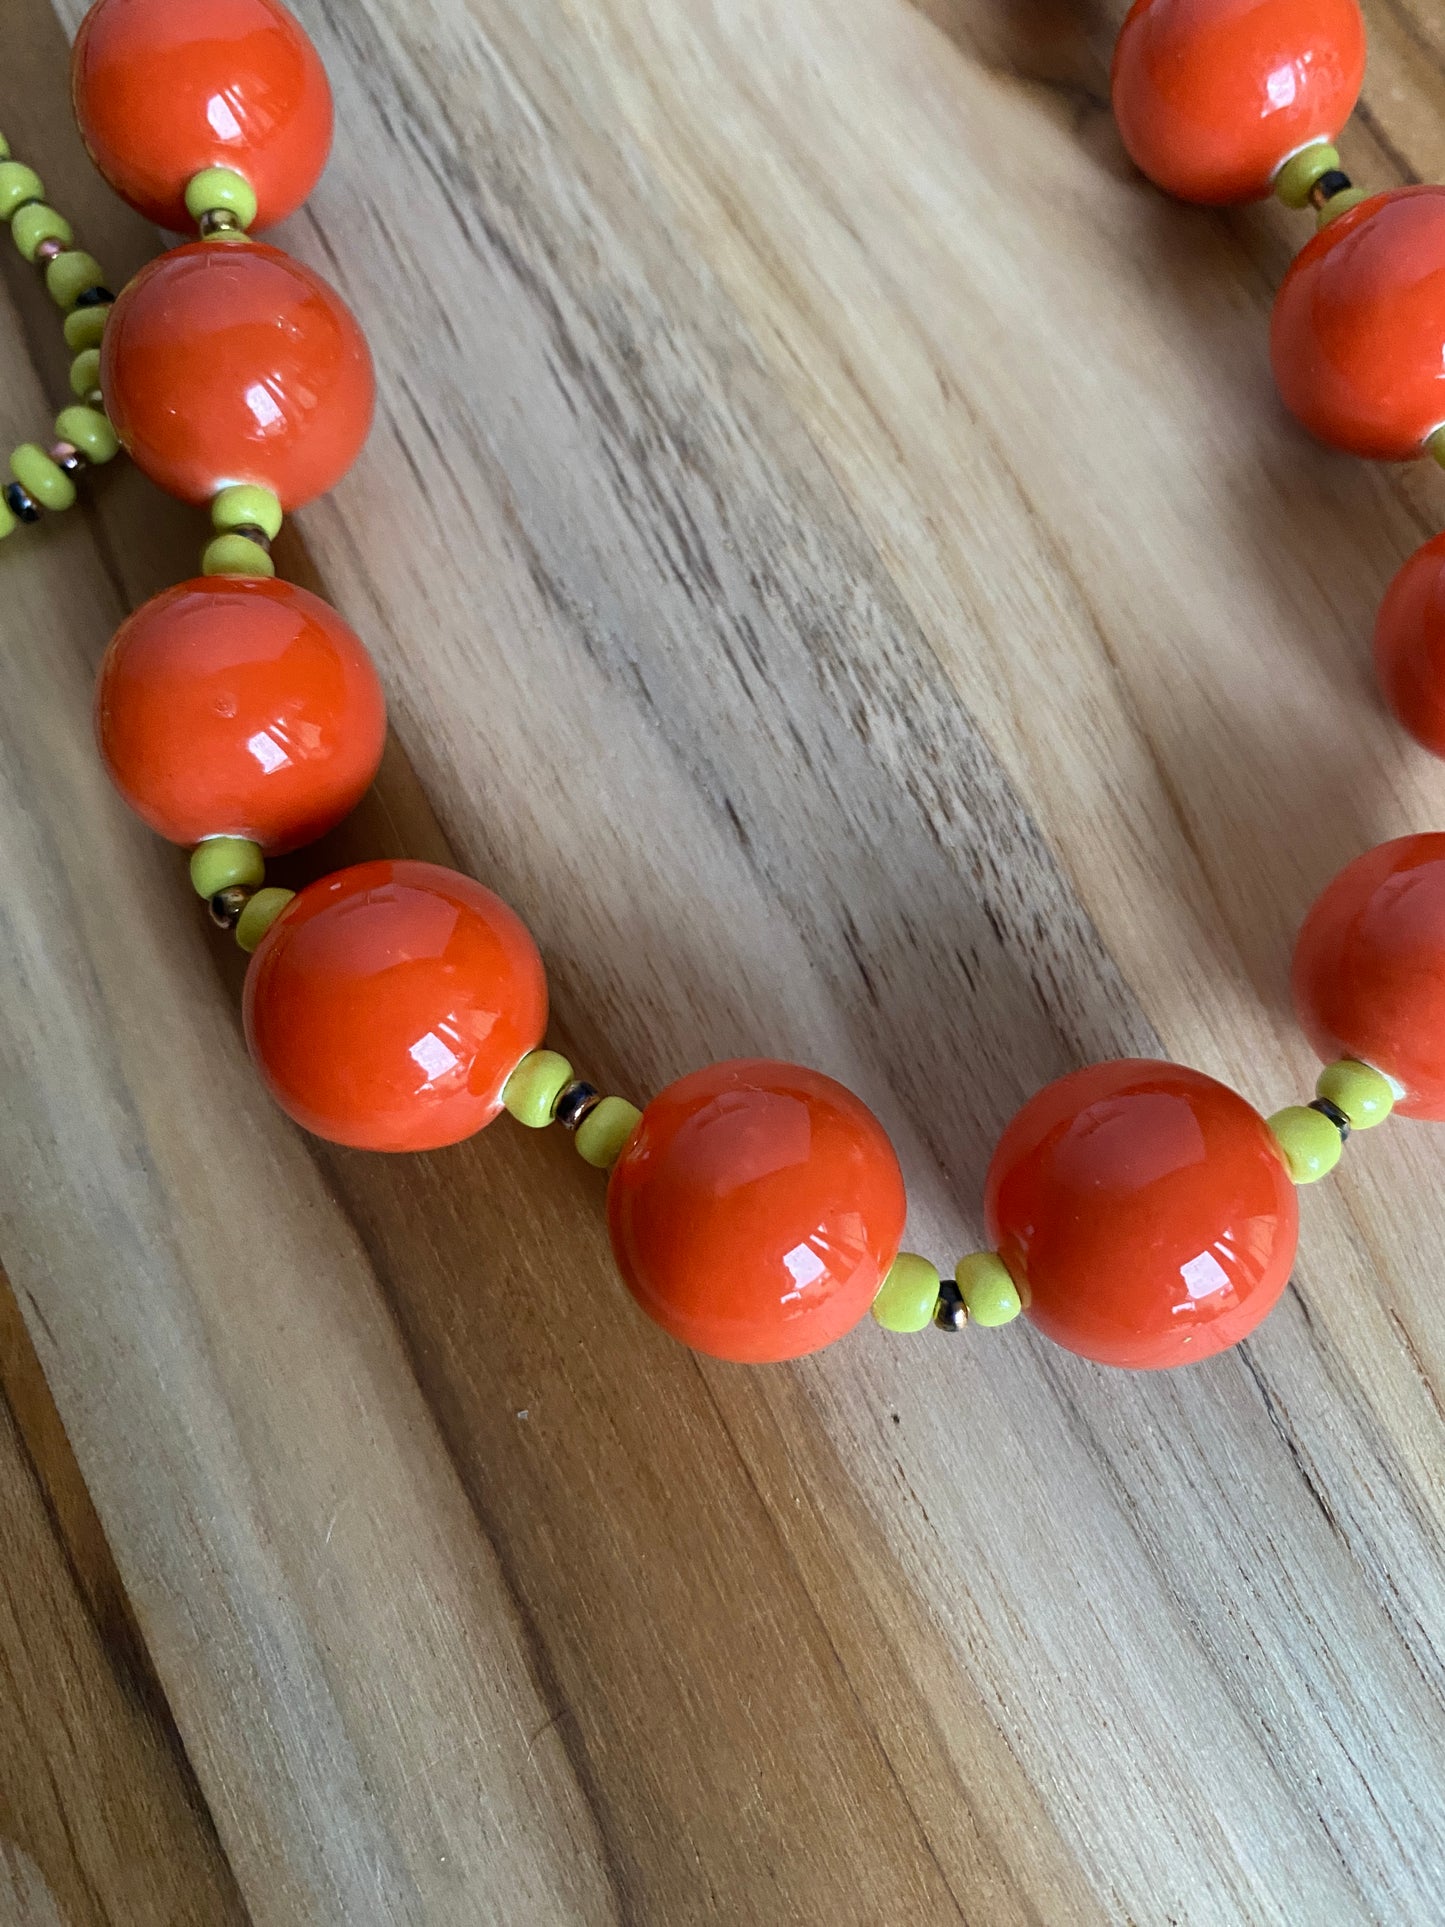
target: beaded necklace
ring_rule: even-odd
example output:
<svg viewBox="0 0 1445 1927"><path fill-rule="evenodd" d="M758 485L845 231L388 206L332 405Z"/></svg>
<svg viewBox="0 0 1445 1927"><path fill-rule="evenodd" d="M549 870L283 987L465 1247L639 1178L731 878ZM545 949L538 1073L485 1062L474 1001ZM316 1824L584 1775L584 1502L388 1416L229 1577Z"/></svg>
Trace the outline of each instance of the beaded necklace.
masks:
<svg viewBox="0 0 1445 1927"><path fill-rule="evenodd" d="M538 948L516 913L475 880L428 862L366 861L292 892L265 884L265 860L321 837L354 807L377 774L387 727L383 694L367 650L333 608L275 573L270 551L285 514L334 486L359 452L371 420L375 382L364 334L336 291L307 266L250 236L297 209L325 166L333 126L330 88L315 48L278 0L96 0L74 44L73 99L85 146L115 191L158 226L199 236L146 265L116 298L33 172L0 140L0 217L63 313L75 401L56 416L54 442L18 447L0 501L0 537L75 502L77 476L125 451L153 482L211 514L200 574L141 606L110 641L96 682L96 742L119 795L153 830L189 850L192 885L249 956L243 1003L247 1048L285 1113L321 1138L378 1151L421 1151L461 1141L504 1112L531 1129L560 1124L607 1179L608 1226L620 1274L645 1312L699 1352L751 1363L803 1356L841 1337L869 1312L892 1333L1002 1326L1022 1312L1056 1343L1104 1364L1159 1369L1207 1357L1247 1337L1284 1290L1297 1249L1297 1189L1332 1170L1349 1135L1392 1114L1445 1120L1445 834L1400 837L1347 865L1309 911L1295 949L1292 987L1301 1024L1325 1063L1312 1101L1265 1116L1212 1077L1165 1061L1114 1059L1061 1077L1029 1100L1004 1130L985 1177L984 1217L993 1249L964 1256L947 1280L927 1258L901 1250L907 1197L893 1146L861 1100L820 1072L765 1058L715 1063L675 1081L642 1108L592 1088L545 1040L549 999ZM1445 453L1445 187L1413 187L1368 197L1350 183L1334 144L1364 80L1365 41L1357 0L1136 0L1117 41L1111 90L1124 146L1157 186L1213 206L1267 197L1317 213L1318 231L1289 269L1274 305L1270 355L1283 401L1324 442L1379 460ZM1381 606L1375 652L1385 697L1417 740L1445 755L1445 535L1407 561Z"/></svg>

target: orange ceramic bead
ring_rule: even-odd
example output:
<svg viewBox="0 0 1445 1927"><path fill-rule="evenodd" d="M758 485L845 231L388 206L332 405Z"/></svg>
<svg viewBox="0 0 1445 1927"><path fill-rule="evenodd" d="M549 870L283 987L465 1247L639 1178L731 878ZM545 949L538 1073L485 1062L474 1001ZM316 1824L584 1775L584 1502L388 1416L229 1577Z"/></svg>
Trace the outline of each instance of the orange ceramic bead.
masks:
<svg viewBox="0 0 1445 1927"><path fill-rule="evenodd" d="M1136 0L1117 39L1112 72L1113 107L1122 138L1131 158L1158 187L1185 200L1215 205L1252 201L1269 194L1276 171L1293 153L1317 141L1333 141L1355 105L1365 72L1365 35L1357 0Z"/></svg>
<svg viewBox="0 0 1445 1927"><path fill-rule="evenodd" d="M183 202L187 182L204 168L225 167L245 177L258 198L255 228L263 228L293 212L310 192L325 165L332 136L332 98L322 63L300 25L278 0L97 0L80 26L72 58L72 99L82 137L99 170L122 197L154 223L179 232L192 226Z"/></svg>
<svg viewBox="0 0 1445 1927"><path fill-rule="evenodd" d="M1322 441L1366 458L1403 460L1419 456L1429 435L1445 421L1445 187L1425 184L1377 195L1336 218L1307 244L1286 274L1273 307L1270 356L1281 397L1303 425Z"/></svg>
<svg viewBox="0 0 1445 1927"><path fill-rule="evenodd" d="M289 510L329 489L346 472L366 438L374 401L373 365L361 330L339 295L315 271L270 246L225 238L183 246L152 261L123 289L106 326L101 348L101 384L107 410L122 444L151 479L181 499L202 505L228 484L249 483L269 488Z"/></svg>
<svg viewBox="0 0 1445 1927"><path fill-rule="evenodd" d="M154 597L121 626L104 656L96 688L96 737L109 773L125 801L159 834L186 847L219 833L250 839L268 853L284 852L321 836L350 812L373 780L384 746L386 722L383 692L369 656L355 634L328 605L306 590L281 580L214 577L187 581Z"/></svg>
<svg viewBox="0 0 1445 1927"><path fill-rule="evenodd" d="M1238 1095L1204 1074L1166 1061L1118 1060L1089 1066L1044 1088L1012 1119L995 1151L986 1180L985 1212L989 1234L1020 1290L1027 1316L1055 1343L1100 1363L1143 1370L1172 1367L1209 1357L1246 1337L1273 1307L1289 1277L1297 1240L1298 1206L1288 1169L1264 1119Z"/></svg>
<svg viewBox="0 0 1445 1927"><path fill-rule="evenodd" d="M448 1145L474 1134L499 1114L504 1086L523 1057L541 1042L548 1014L545 976L535 945L523 923L501 899L470 878L428 862L382 860L351 867L306 887L272 926L253 955L244 989L244 1021L249 1050L274 1098L297 1123L322 1138L375 1151L420 1151Z"/></svg>
<svg viewBox="0 0 1445 1927"><path fill-rule="evenodd" d="M1445 757L1445 538L1443 534L1426 543L1410 557L1394 578L1381 605L1375 631L1375 661L1381 688L1397 718L1415 739L1438 756Z"/></svg>
<svg viewBox="0 0 1445 1927"><path fill-rule="evenodd" d="M1445 833L1425 833L1398 838L1370 850L1339 872L1312 906L1300 931L1293 958L1292 989L1298 1017L1313 1047L1327 1063L1347 1056L1366 1062L1404 1088L1395 1112L1411 1117L1445 1121Z"/></svg>
<svg viewBox="0 0 1445 1927"><path fill-rule="evenodd" d="M717 1063L682 1078L652 1100L613 1170L608 1193L609 1230L621 1275L643 1308L670 1334L702 1353L739 1362L767 1362L804 1356L842 1336L865 1315L901 1244L906 1207L903 1182L894 1151L877 1120L851 1092L818 1072L766 1059Z"/></svg>

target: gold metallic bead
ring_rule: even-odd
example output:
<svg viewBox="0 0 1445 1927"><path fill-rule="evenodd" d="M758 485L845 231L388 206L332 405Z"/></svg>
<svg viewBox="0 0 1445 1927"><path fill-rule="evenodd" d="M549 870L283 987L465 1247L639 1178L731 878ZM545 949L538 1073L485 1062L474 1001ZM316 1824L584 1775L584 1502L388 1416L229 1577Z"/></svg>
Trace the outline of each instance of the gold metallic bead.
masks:
<svg viewBox="0 0 1445 1927"><path fill-rule="evenodd" d="M222 930L234 930L253 895L251 889L243 885L232 885L218 892L208 900L208 909L212 922Z"/></svg>

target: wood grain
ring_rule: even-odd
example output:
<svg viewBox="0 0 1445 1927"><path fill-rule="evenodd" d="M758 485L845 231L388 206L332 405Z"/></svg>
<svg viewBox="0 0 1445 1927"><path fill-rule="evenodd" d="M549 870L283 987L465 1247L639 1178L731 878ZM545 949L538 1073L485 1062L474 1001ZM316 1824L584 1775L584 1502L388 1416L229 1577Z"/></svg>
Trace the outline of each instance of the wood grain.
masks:
<svg viewBox="0 0 1445 1927"><path fill-rule="evenodd" d="M1240 1354L1159 1381L1099 1373L1022 1331L900 1343L871 1330L796 1369L744 1372L692 1359L642 1323L610 1276L595 1173L504 1123L446 1154L380 1161L307 1143L268 1108L247 1067L235 1015L238 963L202 928L178 859L123 816L89 744L88 682L120 611L194 566L197 520L118 472L73 516L6 545L0 719L5 1093L0 1244L64 1437L18 1366L9 1377L17 1566L37 1577L0 1631L4 1664L33 1649L22 1752L55 1780L27 1802L0 1776L3 1867L22 1917L283 1922L1419 1922L1435 1918L1444 1866L1440 1145L1419 1126L1372 1134L1305 1210L1305 1252L1286 1302ZM1271 397L1264 322L1299 229L1277 208L1211 215L1162 203L1123 163L1106 110L1112 8L1050 0L355 1L305 7L338 91L339 148L319 194L282 237L345 289L376 349L382 408L363 462L279 552L358 624L386 674L396 737L374 797L296 872L399 849L463 863L517 904L547 953L558 1039L597 1080L638 1098L707 1056L753 1049L812 1061L858 1088L894 1132L911 1179L910 1241L944 1259L977 1239L981 1172L1001 1123L1036 1084L1091 1055L1167 1049L1276 1106L1313 1075L1284 998L1288 943L1305 903L1344 858L1439 811L1438 768L1404 744L1371 693L1365 640L1384 580L1445 512L1439 475L1364 468L1307 444ZM1445 39L1423 5L1373 6L1371 83L1346 158L1367 185L1445 173ZM129 267L149 243L87 174L63 118L63 35L42 0L16 0L3 123L107 259ZM53 319L17 267L0 342L0 427L32 434L64 379ZM173 1884L135 1896L146 1853Z"/></svg>

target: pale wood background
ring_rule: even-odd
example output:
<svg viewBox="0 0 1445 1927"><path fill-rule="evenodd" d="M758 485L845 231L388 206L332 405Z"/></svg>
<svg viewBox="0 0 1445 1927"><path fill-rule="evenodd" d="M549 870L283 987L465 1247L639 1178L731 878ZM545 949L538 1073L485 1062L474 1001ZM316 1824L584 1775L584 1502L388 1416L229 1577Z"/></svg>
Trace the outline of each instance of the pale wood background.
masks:
<svg viewBox="0 0 1445 1927"><path fill-rule="evenodd" d="M177 857L109 795L88 736L92 670L122 610L193 567L201 522L118 470L73 514L5 544L0 612L0 939L5 977L0 1455L0 1919L27 1922L342 1923L1420 1923L1440 1919L1445 1840L1442 1138L1410 1124L1354 1141L1338 1180L1307 1197L1296 1285L1246 1351L1173 1378L1103 1374L1022 1331L893 1342L869 1328L814 1363L763 1372L697 1362L646 1325L609 1273L596 1174L506 1122L448 1154L384 1162L307 1143L266 1104L238 1036L238 960L203 926ZM1105 102L1114 7L1041 0L314 0L304 7L338 91L339 146L321 192L283 237L349 294L378 354L382 411L364 461L282 546L282 567L324 587L379 655L396 731L380 791L311 869L360 853L450 854L516 903L547 952L559 1038L602 1082L638 1098L708 1056L753 1049L810 1061L853 1083L896 1133L913 1189L912 1243L946 1260L976 1240L981 1173L1000 1124L1038 1082L1091 1055L1166 1048L1275 1107L1313 1076L1285 1006L1287 946L1305 903L1338 863L1385 835L1441 822L1445 777L1379 711L1366 662L1372 612L1391 570L1445 515L1439 473L1374 470L1310 446L1278 410L1264 354L1269 297L1306 225L1271 207L1217 216L1165 204L1122 161ZM6 0L1 123L120 276L155 244L89 174L65 116L64 31L43 0ZM1428 0L1375 0L1370 81L1346 162L1366 185L1445 175L1445 32ZM0 425L10 442L41 430L65 387L59 331L30 274L6 256Z"/></svg>

